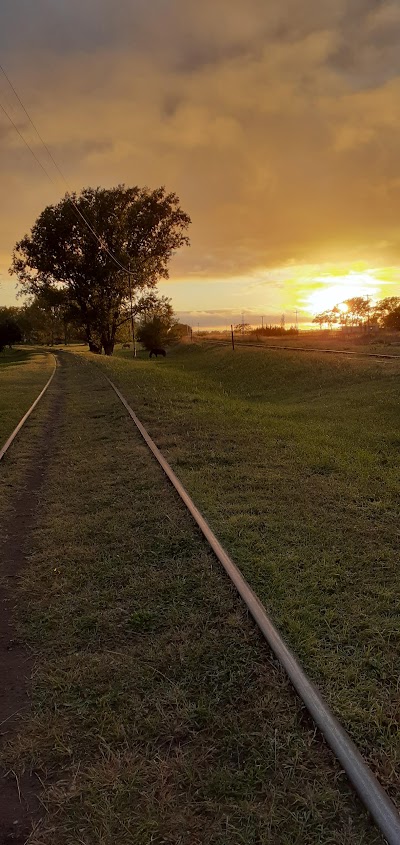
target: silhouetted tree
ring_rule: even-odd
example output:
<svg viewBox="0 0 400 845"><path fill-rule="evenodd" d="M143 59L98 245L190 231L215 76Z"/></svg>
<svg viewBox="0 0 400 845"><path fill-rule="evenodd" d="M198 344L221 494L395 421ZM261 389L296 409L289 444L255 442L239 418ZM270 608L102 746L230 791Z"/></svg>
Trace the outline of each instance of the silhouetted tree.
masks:
<svg viewBox="0 0 400 845"><path fill-rule="evenodd" d="M371 308L369 297L364 297L353 297L344 301L344 303L347 307L348 311L347 310L348 317L352 325L359 326L367 322L370 314Z"/></svg>
<svg viewBox="0 0 400 845"><path fill-rule="evenodd" d="M55 206L48 206L41 214L29 234L16 244L11 271L16 274L24 290L35 295L48 294L49 290L65 292L68 306L84 328L89 344L102 346L107 355L112 354L117 331L120 325L129 319L130 292L128 275L113 260L111 253L122 266L131 270L131 288L135 302L144 290L154 288L159 278L168 278L169 261L177 249L189 242L186 232L191 221L179 206L178 197L172 193L167 194L164 187L153 190L137 187L129 188L122 185L111 189L87 188L79 195L67 195ZM74 204L98 234L100 241L92 233L77 212Z"/></svg>
<svg viewBox="0 0 400 845"><path fill-rule="evenodd" d="M2 351L6 345L11 349L13 345L22 341L22 333L17 321L12 317L7 317L0 320L0 351Z"/></svg>
<svg viewBox="0 0 400 845"><path fill-rule="evenodd" d="M384 327L389 329L400 330L400 304L388 312L383 318L383 323Z"/></svg>
<svg viewBox="0 0 400 845"><path fill-rule="evenodd" d="M325 313L321 313L316 315L315 315L312 321L312 322L318 324L321 330L326 321Z"/></svg>
<svg viewBox="0 0 400 845"><path fill-rule="evenodd" d="M347 306L347 310L343 310L339 305L328 311L315 315L313 322L317 324L322 328L326 323L330 328L335 324L339 323L343 327L350 326L359 327L372 326L400 330L400 297L392 296L378 301L373 305L370 301L370 297L354 297L347 300L343 303Z"/></svg>
<svg viewBox="0 0 400 845"><path fill-rule="evenodd" d="M143 345L145 349L149 350L159 347L163 347L173 341L175 338L172 332L172 328L176 322L170 300L164 296L158 299L152 296L143 299L140 306L141 314L137 334L137 338Z"/></svg>
<svg viewBox="0 0 400 845"><path fill-rule="evenodd" d="M141 325L138 330L138 339L148 351L155 348L164 347L168 341L168 327L161 317L155 317Z"/></svg>
<svg viewBox="0 0 400 845"><path fill-rule="evenodd" d="M383 299L377 302L373 310L374 316L378 323L383 326L394 327L390 325L393 321L392 314L395 314L400 306L400 297L392 296ZM394 322L396 323L396 318L394 318Z"/></svg>

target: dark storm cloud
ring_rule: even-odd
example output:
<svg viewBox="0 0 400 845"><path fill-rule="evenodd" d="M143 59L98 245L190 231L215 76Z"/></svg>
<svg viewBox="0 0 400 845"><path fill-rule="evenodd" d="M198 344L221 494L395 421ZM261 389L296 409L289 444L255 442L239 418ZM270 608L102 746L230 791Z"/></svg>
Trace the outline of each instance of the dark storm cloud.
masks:
<svg viewBox="0 0 400 845"><path fill-rule="evenodd" d="M357 87L365 88L380 84L398 74L399 70L400 6L397 2L377 2L359 4L363 7L360 15L355 9L345 17L340 33L340 40L338 48L331 58L332 65L340 72L348 76L350 82Z"/></svg>

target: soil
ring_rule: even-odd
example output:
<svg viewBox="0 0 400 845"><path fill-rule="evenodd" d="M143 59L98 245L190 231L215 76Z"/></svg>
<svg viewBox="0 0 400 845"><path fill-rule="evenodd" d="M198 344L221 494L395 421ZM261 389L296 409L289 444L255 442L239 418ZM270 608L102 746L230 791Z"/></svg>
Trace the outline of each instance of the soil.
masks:
<svg viewBox="0 0 400 845"><path fill-rule="evenodd" d="M46 395L51 401L37 446L22 486L16 491L11 513L4 525L1 569L0 598L0 659L2 683L0 690L0 745L7 741L20 727L19 722L24 713L30 708L30 681L34 665L34 657L18 639L16 619L18 612L15 596L15 581L19 576L29 553L30 537L36 522L39 496L45 482L63 409L62 383L64 374L60 366ZM32 772L26 772L19 778L13 770L5 771L0 769L0 845L24 845L32 829L33 824L39 819L42 809L39 796L41 787L39 776ZM18 451L18 440L28 433L24 427L10 449Z"/></svg>

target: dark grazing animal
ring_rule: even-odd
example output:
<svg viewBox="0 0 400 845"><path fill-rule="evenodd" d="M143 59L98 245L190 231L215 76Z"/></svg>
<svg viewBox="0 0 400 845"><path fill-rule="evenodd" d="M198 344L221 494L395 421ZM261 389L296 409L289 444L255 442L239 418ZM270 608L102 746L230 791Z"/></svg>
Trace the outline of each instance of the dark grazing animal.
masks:
<svg viewBox="0 0 400 845"><path fill-rule="evenodd" d="M165 349L161 348L154 348L150 350L150 354L149 356L151 359L154 354L157 358L159 354L160 356L161 354L164 358L166 356L166 352Z"/></svg>

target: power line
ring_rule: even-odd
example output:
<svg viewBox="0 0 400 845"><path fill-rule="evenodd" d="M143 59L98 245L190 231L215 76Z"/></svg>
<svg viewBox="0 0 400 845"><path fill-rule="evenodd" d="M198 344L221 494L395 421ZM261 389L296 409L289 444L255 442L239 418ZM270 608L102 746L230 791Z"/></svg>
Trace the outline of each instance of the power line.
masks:
<svg viewBox="0 0 400 845"><path fill-rule="evenodd" d="M50 150L40 134L30 115L27 110L18 93L6 72L3 66L0 63L0 69L14 93L24 112L32 126L37 136L44 147L53 164L59 173L61 177L66 185L69 191L70 189L68 183L63 174L60 168L54 158Z"/></svg>
<svg viewBox="0 0 400 845"><path fill-rule="evenodd" d="M47 177L54 185L55 182L47 171L42 163L33 150L20 131L12 118L8 113L0 101L0 107L3 112L6 116L25 145L28 149Z"/></svg>
<svg viewBox="0 0 400 845"><path fill-rule="evenodd" d="M34 122L2 65L0 63L0 69L10 86L39 139L70 193L72 193L71 189L64 175L38 130ZM98 242L100 246L108 255L120 269L129 274L130 270L125 267L120 262L104 243L101 237L91 225L72 198L69 195L68 199L71 203L80 217ZM0 107L11 123L43 171L53 184L55 183L22 134L0 102Z"/></svg>

